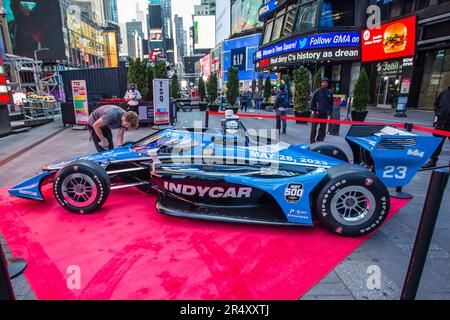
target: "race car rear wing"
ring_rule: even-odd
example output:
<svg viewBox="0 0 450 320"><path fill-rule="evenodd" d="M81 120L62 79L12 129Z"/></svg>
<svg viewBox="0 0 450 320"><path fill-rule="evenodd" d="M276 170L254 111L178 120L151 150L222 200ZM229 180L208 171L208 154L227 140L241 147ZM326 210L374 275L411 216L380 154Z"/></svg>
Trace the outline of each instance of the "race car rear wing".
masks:
<svg viewBox="0 0 450 320"><path fill-rule="evenodd" d="M372 168L375 173L382 179L386 186L391 187L400 187L409 184L413 178L422 167L430 158L435 151L442 140L438 138L430 136L420 136L404 130L392 127L380 125L353 125L349 131L346 138L353 152L355 164L364 164Z"/></svg>

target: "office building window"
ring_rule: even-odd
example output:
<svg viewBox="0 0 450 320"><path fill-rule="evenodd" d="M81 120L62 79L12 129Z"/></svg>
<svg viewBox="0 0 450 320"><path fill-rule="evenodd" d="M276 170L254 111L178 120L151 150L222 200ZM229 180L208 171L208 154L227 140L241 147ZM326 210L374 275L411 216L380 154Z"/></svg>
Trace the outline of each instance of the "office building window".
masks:
<svg viewBox="0 0 450 320"><path fill-rule="evenodd" d="M274 29L272 35L272 41L276 40L280 38L283 26L284 25L285 9L283 9L278 12L277 12L275 20Z"/></svg>
<svg viewBox="0 0 450 320"><path fill-rule="evenodd" d="M314 28L315 24L315 20L317 8L317 2L315 1L309 1L311 2L301 4L298 9L297 12L297 19L295 29L296 32L301 32L301 31Z"/></svg>
<svg viewBox="0 0 450 320"><path fill-rule="evenodd" d="M297 11L298 6L296 5L292 5L288 7L287 11L284 25L283 36L286 36L292 34L294 30L295 24L295 19Z"/></svg>
<svg viewBox="0 0 450 320"><path fill-rule="evenodd" d="M263 44L266 44L270 42L273 29L274 21L272 20L266 24L264 35Z"/></svg>
<svg viewBox="0 0 450 320"><path fill-rule="evenodd" d="M355 26L355 2L347 0L324 0L322 5L322 9L320 17L320 26L323 27L348 26Z"/></svg>

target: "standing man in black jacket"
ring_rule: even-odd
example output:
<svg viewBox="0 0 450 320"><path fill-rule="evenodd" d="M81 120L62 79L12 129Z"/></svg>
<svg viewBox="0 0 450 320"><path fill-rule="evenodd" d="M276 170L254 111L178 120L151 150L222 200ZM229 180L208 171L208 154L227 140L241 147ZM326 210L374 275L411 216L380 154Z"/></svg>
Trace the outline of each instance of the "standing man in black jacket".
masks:
<svg viewBox="0 0 450 320"><path fill-rule="evenodd" d="M435 104L434 108L436 116L435 129L450 132L450 86L442 92L438 97ZM442 152L446 137L434 134L434 136L443 138L441 143L429 161L425 164L424 168L429 168L436 167L439 157ZM447 138L450 140L450 137Z"/></svg>
<svg viewBox="0 0 450 320"><path fill-rule="evenodd" d="M332 91L328 89L329 81L327 78L322 79L321 88L316 91L313 95L311 102L311 109L312 113L311 117L317 119L327 119L331 113L333 109L333 96ZM310 143L322 142L325 140L327 128L327 123L320 123L319 133L317 135L317 128L319 124L314 122L311 128Z"/></svg>

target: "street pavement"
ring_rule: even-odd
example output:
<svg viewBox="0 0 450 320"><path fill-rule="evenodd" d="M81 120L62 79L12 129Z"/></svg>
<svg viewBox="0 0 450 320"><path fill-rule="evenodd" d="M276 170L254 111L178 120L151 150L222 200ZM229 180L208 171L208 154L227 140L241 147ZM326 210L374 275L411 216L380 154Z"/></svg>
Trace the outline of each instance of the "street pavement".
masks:
<svg viewBox="0 0 450 320"><path fill-rule="evenodd" d="M385 224L360 247L306 294L301 300L357 300L374 299L378 300L399 299L403 285L431 174L427 171L418 174L405 191L414 195L414 199L393 218ZM0 138L0 187L15 185L39 172L43 165L94 152L94 147L88 139L88 132L62 128L62 124L58 118L55 122L32 130L28 133ZM429 255L419 290L418 299L450 299L450 188L447 187ZM383 121L399 123L407 122L431 127L434 116L432 112L419 111L413 110L408 112L409 118L394 118L394 110L370 109L368 121ZM289 122L287 135L281 137L282 141L293 144L308 144L310 126ZM31 300L36 299L25 278L22 276L12 281L17 299ZM178 113L178 127L193 127L194 120L203 123L206 115L200 111ZM257 112L252 112L256 117L242 120L247 129L263 130L275 127L275 121L270 119L259 119ZM350 151L344 139L348 126L341 126L339 136L328 136L326 142L340 147L350 155ZM132 141L144 137L153 131L149 128L140 128L139 130L127 133L126 140ZM441 165L448 165L450 158L450 143L446 143L440 162ZM209 127L219 127L221 117L210 117ZM0 239L7 256L12 256L1 234ZM378 283L372 281L372 275L380 275ZM43 142L41 141L46 135L51 137ZM344 110L341 116L342 120L346 115ZM38 141L43 143L34 145Z"/></svg>

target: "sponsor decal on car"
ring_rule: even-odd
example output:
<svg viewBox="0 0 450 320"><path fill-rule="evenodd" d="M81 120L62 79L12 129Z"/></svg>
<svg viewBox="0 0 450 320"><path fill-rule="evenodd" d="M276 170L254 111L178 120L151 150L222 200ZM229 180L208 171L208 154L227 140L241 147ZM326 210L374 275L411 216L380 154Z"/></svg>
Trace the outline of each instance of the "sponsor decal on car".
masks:
<svg viewBox="0 0 450 320"><path fill-rule="evenodd" d="M28 196L38 197L38 193L36 192L25 190L19 190L19 194L25 195Z"/></svg>
<svg viewBox="0 0 450 320"><path fill-rule="evenodd" d="M287 188L285 190L285 199L290 203L297 203L302 199L304 192L304 188L303 184L289 184Z"/></svg>
<svg viewBox="0 0 450 320"><path fill-rule="evenodd" d="M219 199L219 198L226 199L250 198L253 190L253 188L249 187L231 187L227 188L219 187L208 187L188 185L172 183L165 181L164 184L164 189L170 192L182 195L189 196L194 196L214 198Z"/></svg>
<svg viewBox="0 0 450 320"><path fill-rule="evenodd" d="M417 149L412 149L408 150L407 154L408 156L412 156L422 158L425 156L425 152L421 151Z"/></svg>

